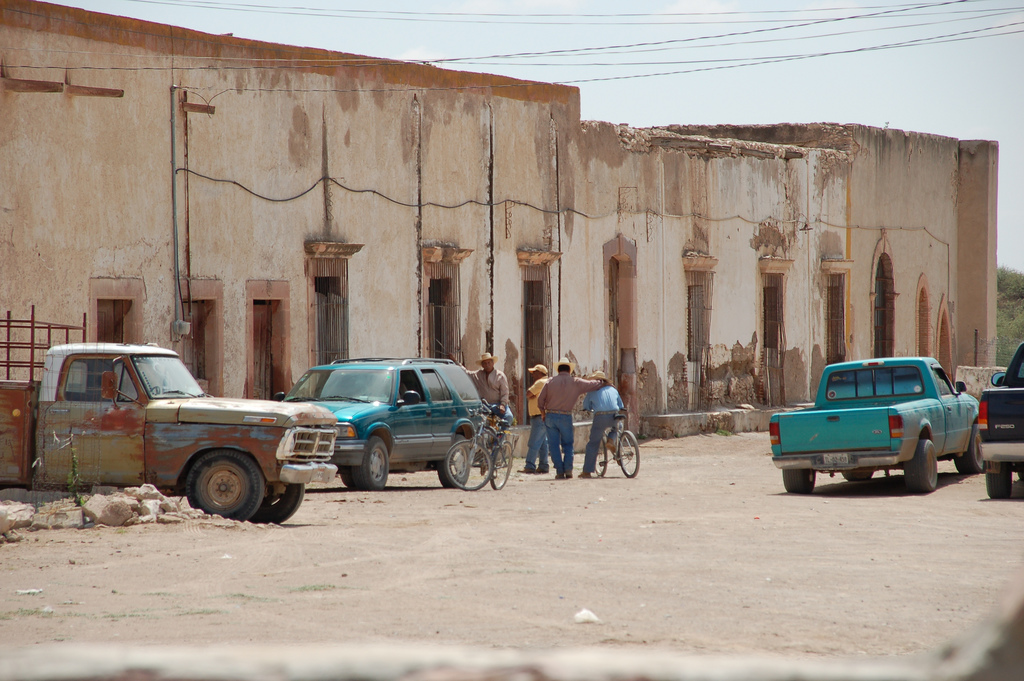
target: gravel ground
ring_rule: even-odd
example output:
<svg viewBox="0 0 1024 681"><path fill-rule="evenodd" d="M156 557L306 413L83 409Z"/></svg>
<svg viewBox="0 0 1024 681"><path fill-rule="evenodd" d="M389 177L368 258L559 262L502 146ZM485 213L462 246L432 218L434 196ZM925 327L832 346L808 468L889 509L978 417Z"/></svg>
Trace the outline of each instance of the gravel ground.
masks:
<svg viewBox="0 0 1024 681"><path fill-rule="evenodd" d="M315 486L294 518L281 527L209 519L179 524L24 533L22 542L0 545L0 640L9 647L58 641L163 645L345 643L431 643L524 648L587 646L724 654L779 654L810 657L903 655L932 650L969 629L992 612L1022 564L1024 489L1017 487L1011 501L989 501L982 476L957 476L952 462L940 462L939 490L924 496L906 494L901 474L855 483L821 476L813 496L786 495L779 471L771 464L767 434L753 433L730 436L714 435L643 442L640 474L631 480L611 468L606 479L565 481L514 473L504 491L465 492L441 489L434 473L395 475L384 493L352 492L337 484ZM585 608L600 621L576 623Z"/></svg>

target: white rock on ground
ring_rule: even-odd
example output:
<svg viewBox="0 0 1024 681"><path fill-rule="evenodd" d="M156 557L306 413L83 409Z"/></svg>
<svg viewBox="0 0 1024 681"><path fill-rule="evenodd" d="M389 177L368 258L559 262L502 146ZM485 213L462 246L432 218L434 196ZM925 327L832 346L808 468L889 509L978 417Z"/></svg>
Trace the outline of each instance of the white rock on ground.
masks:
<svg viewBox="0 0 1024 681"><path fill-rule="evenodd" d="M26 528L32 524L32 518L36 511L33 505L28 503L12 501L13 502L6 502L0 501L0 507L6 511L7 521L10 525L8 529L3 530L0 534L5 533L11 530Z"/></svg>
<svg viewBox="0 0 1024 681"><path fill-rule="evenodd" d="M108 497L101 495L94 495L83 506L84 515L95 523L115 527L123 526L134 514L130 505L127 501L119 496Z"/></svg>
<svg viewBox="0 0 1024 681"><path fill-rule="evenodd" d="M33 504L16 501L0 500L0 535L12 534L15 529L28 528L32 530L86 527L91 523L116 527L147 523L172 524L207 517L203 511L192 509L186 498L167 498L152 485L147 484L139 487L128 488L119 491L115 488L103 488L108 494L94 493L80 509L68 498L59 499L42 507L37 511Z"/></svg>

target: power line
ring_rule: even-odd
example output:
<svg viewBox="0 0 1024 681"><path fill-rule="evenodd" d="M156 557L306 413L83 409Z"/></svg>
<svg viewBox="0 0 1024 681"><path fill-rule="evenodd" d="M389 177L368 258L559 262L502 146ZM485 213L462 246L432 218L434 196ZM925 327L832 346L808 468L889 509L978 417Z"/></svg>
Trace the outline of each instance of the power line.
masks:
<svg viewBox="0 0 1024 681"><path fill-rule="evenodd" d="M556 26L564 25L615 26L642 26L773 23L788 21L788 19L737 19L709 20L708 17L735 17L786 14L810 14L843 11L861 11L865 9L880 9L886 12L903 12L955 4L979 2L984 0L946 0L939 2L840 8L811 8L807 9L704 12L626 13L593 14L589 13L502 13L440 12L409 12L377 10L326 9L322 8L218 2L211 0L124 0L138 4L251 13L383 21L467 24L529 25ZM685 17L685 21L622 21L626 19L644 17L674 18ZM606 19L609 21L589 21L589 19Z"/></svg>
<svg viewBox="0 0 1024 681"><path fill-rule="evenodd" d="M585 83L680 75L692 73L763 65L831 56L853 54L865 52L914 47L1006 36L1022 33L1024 29L1003 32L990 35L966 35L986 31L1001 30L1006 27L1024 24L1024 21L1011 23L1000 27L979 29L952 34L906 41L898 43L800 55L754 59L745 63L666 72L601 77L585 79L561 80L558 84L569 85L576 85Z"/></svg>
<svg viewBox="0 0 1024 681"><path fill-rule="evenodd" d="M885 31L924 27L966 21L960 18L922 23L866 29L859 29L812 35L774 38L688 46L689 49L717 48L731 46L744 46L760 44L814 40ZM686 61L606 62L571 62L487 61L485 57L478 61L470 58L446 60L477 66L501 66L505 65L559 67L598 66L623 66L656 65L679 63L701 63L701 60ZM662 47L637 50L629 50L610 52L610 54L628 54L674 50L679 47ZM984 19L1016 14L1016 9L972 18L970 19ZM729 60L721 59L708 61L741 61L745 59L736 58ZM995 31L1010 23L997 27L988 27ZM423 63L442 63L442 59Z"/></svg>
<svg viewBox="0 0 1024 681"><path fill-rule="evenodd" d="M1024 29L1009 31L1004 29L1024 24L1022 20L995 27L988 27L888 44L812 53L775 56L722 59L685 60L663 63L674 64L719 64L701 68L676 71L567 80L545 83L526 81L461 86L421 87L412 86L392 88L231 88L232 91L265 92L395 92L428 91L493 90L513 87L524 87L553 84L572 85L583 83L656 77L753 66L865 52L940 44L970 40L999 37L1021 33ZM299 66L292 65L250 66L139 66L121 67L117 66L15 65L8 64L8 68L38 69L64 69L68 71L218 71L288 69L351 65L344 62L329 62L325 63L306 63ZM365 66L384 66L408 63L377 60L361 65ZM184 89L197 91L204 88L189 87ZM647 65L659 65L659 62L648 62ZM984 32L989 34L977 35Z"/></svg>

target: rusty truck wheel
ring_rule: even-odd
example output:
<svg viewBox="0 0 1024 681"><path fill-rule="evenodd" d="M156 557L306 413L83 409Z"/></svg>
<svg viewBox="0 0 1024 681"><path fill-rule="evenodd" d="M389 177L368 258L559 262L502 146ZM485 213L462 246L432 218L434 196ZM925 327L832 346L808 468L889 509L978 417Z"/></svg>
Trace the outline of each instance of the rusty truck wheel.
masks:
<svg viewBox="0 0 1024 681"><path fill-rule="evenodd" d="M291 518L301 505L304 499L305 484L287 484L283 492L265 497L261 505L251 517L249 522L260 523L269 523L280 524Z"/></svg>
<svg viewBox="0 0 1024 681"><path fill-rule="evenodd" d="M187 497L191 505L208 513L242 521L248 520L259 508L264 499L265 481L263 475L256 463L247 454L233 450L213 450L201 456L189 473L186 482Z"/></svg>

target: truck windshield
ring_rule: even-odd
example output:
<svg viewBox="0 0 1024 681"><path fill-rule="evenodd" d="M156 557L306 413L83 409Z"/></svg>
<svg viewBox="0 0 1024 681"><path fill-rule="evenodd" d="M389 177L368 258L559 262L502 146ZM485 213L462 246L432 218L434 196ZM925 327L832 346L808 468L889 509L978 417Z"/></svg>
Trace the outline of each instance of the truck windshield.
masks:
<svg viewBox="0 0 1024 681"><path fill-rule="evenodd" d="M175 356L154 356L133 356L132 360L143 385L150 398L163 399L170 399L184 397L199 397L205 393L179 358Z"/></svg>
<svg viewBox="0 0 1024 681"><path fill-rule="evenodd" d="M326 401L350 401L371 403L378 402L390 402L394 383L394 371L390 369L359 369L345 368L336 369L311 370L302 376L286 397L285 401L321 400Z"/></svg>

